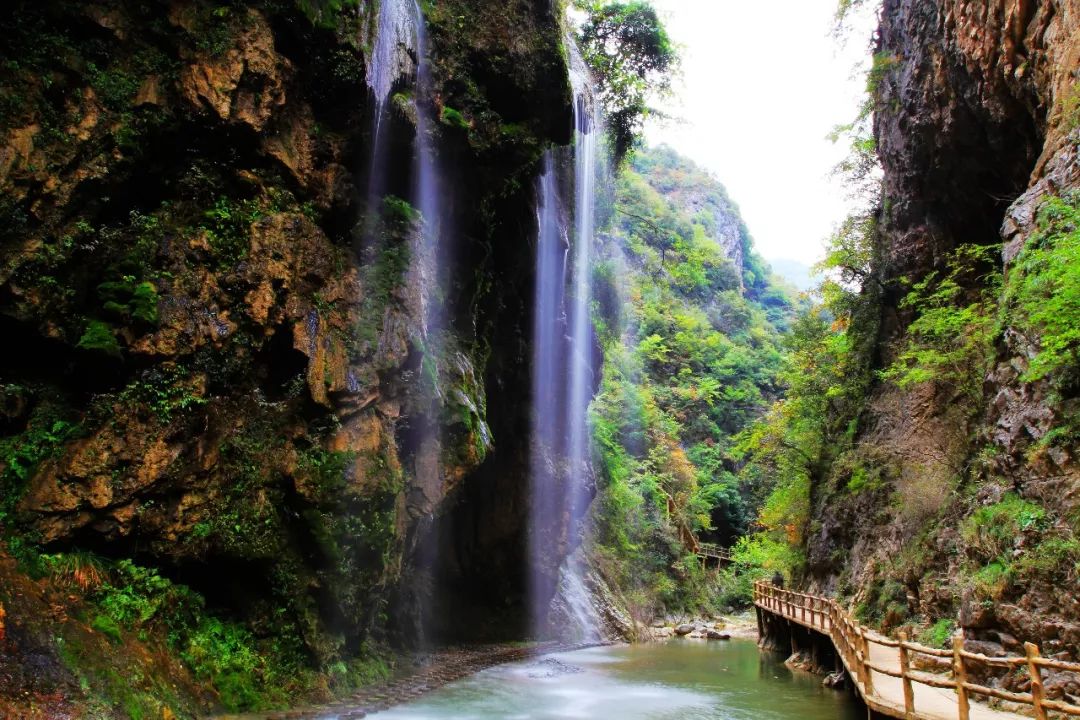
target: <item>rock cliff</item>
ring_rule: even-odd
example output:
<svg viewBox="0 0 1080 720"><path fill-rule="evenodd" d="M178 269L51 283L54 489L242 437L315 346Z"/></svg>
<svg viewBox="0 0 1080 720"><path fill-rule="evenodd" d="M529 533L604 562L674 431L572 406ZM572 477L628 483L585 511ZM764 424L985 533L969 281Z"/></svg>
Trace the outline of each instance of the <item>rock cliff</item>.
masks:
<svg viewBox="0 0 1080 720"><path fill-rule="evenodd" d="M374 106L365 82L365 58L375 23L370 4L266 2L237 4L184 0L148 3L103 0L89 3L21 2L5 15L0 143L0 324L9 349L0 360L3 400L0 516L9 540L54 552L89 551L112 559L129 558L204 596L209 611L248 627L257 639L284 638L316 668L357 655L373 639L407 643L464 630L432 624L431 582L441 582L443 603L487 617L490 636L518 636L522 610L530 300L535 214L532 181L544 146L569 142L571 111L560 20L548 2L443 2L428 9L435 106L416 107L405 80L396 85L387 135L393 162L384 200L365 203ZM416 113L432 113L445 190L443 223L457 240L429 258L409 257L422 220L407 202ZM437 355L428 344L422 263L440 263L452 281L439 298L448 315ZM14 614L8 626L35 622Z"/></svg>
<svg viewBox="0 0 1080 720"><path fill-rule="evenodd" d="M989 361L967 381L918 383L905 389L878 380L858 421L857 453L874 458L883 482L858 491L851 482L852 464L837 463L815 483L807 565L812 585L852 595L865 616L885 626L956 622L970 640L995 642L979 651L1017 650L1017 638L1041 643L1045 652L1074 654L1080 639L1080 607L1075 602L1078 468L1074 433L1076 386L1070 369L1035 379L1028 371L1041 346L1040 334L1021 324L1014 287L1032 269L1016 260L1026 248L1049 248L1047 218L1039 211L1056 198L1068 198L1080 179L1077 163L1076 77L1080 67L1080 7L1073 2L928 0L887 0L883 5L875 58L875 134L884 175L877 235L875 282L880 289L880 329L871 362L878 368L888 366L911 336L907 329L918 311L900 301L915 282L948 267L951 253L961 245L991 246L995 261L969 277L957 302L989 292L996 322Z"/></svg>

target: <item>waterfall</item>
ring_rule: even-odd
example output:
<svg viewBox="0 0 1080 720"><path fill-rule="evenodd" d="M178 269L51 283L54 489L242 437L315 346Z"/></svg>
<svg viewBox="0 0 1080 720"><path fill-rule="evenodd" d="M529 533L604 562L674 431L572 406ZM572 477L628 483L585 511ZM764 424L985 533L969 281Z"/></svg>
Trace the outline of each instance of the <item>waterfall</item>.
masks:
<svg viewBox="0 0 1080 720"><path fill-rule="evenodd" d="M575 144L574 167L574 186L575 192L574 215L575 224L573 276L574 288L570 319L571 346L567 404L568 458L572 475L579 480L570 484L570 510L572 519L584 514L588 500L585 480L588 476L589 437L587 419L593 380L592 354L591 287L592 255L595 230L595 186L598 167L597 134L600 124L592 94L591 77L574 44L571 44L571 78L574 91Z"/></svg>
<svg viewBox="0 0 1080 720"><path fill-rule="evenodd" d="M412 7L415 14L415 35L417 59L416 85L415 89L417 110L414 162L415 203L423 220L419 253L425 260L422 275L423 316L427 325L425 333L432 342L437 342L443 325L443 314L439 298L431 295L431 289L446 287L438 273L439 234L441 222L441 211L439 177L432 137L432 123L421 102L432 95L430 71L428 60L428 42L424 17L418 0L412 0Z"/></svg>
<svg viewBox="0 0 1080 720"><path fill-rule="evenodd" d="M590 497L589 431L587 417L594 379L592 356L591 276L595 221L595 199L600 121L593 98L591 76L570 38L575 124L573 163L572 241L568 236L571 225L559 190L561 186L557 151L547 152L538 186L536 287L534 297L532 375L533 420L530 468L530 524L529 533L530 595L533 629L537 635L550 634L554 610L567 625L557 633L578 640L599 639L599 619L586 583L582 562L563 562L576 545Z"/></svg>
<svg viewBox="0 0 1080 720"><path fill-rule="evenodd" d="M418 29L414 23L419 16L422 25L422 16L415 13L410 0L378 0L378 13L374 40L366 70L366 81L374 96L376 104L374 118L373 146L377 149L382 120L395 81L410 73L410 51L418 50L414 43Z"/></svg>
<svg viewBox="0 0 1080 720"><path fill-rule="evenodd" d="M564 387L565 367L565 314L564 305L568 248L553 150L545 153L542 173L538 185L536 282L534 296L532 352L532 435L530 463L529 568L531 625L535 634L545 633L558 558L563 554L557 533L563 511L555 461L562 450L562 421L565 404L557 389Z"/></svg>
<svg viewBox="0 0 1080 720"><path fill-rule="evenodd" d="M370 217L376 216L386 188L388 138L383 137L382 125L390 111L387 104L396 83L405 78L412 78L416 120L413 152L411 202L422 216L421 244L411 249L424 289L421 300L426 336L439 331L441 311L433 304L433 290L440 286L436 274L439 230L441 217L439 177L433 140L433 124L428 112L433 91L431 82L426 22L418 0L379 0L375 33L365 78L374 98L372 144L368 188ZM368 235L374 232L374 222L369 218Z"/></svg>
<svg viewBox="0 0 1080 720"><path fill-rule="evenodd" d="M425 536L434 518L434 511L444 491L440 413L444 399L440 385L440 372L446 348L444 334L446 321L443 300L448 283L445 264L440 257L440 235L442 212L440 178L429 110L433 109L426 22L418 0L407 0L411 4L414 20L417 65L414 91L416 119L412 169L412 200L421 217L421 226L411 248L410 282L418 293L423 325L420 330L422 346L420 401L423 409L412 422L415 428L414 480L409 502L409 512L419 515L421 528L426 529L416 537ZM418 542L414 549L414 565L419 574L415 581L419 586L415 592L420 617L418 643L423 648L429 641L426 632L431 620L439 610L439 589L434 575L438 548L432 537Z"/></svg>
<svg viewBox="0 0 1080 720"><path fill-rule="evenodd" d="M410 290L408 303L420 325L411 339L422 354L419 390L415 393L407 421L411 428L414 451L406 511L417 521L412 536L414 573L407 592L412 596L416 640L422 648L427 644L426 621L437 611L438 591L433 576L437 548L433 542L416 541L430 531L434 510L443 495L442 449L439 423L443 398L439 380L444 347L445 313L442 300L449 281L440 258L440 233L443 209L433 120L434 94L430 69L428 34L424 15L418 0L379 0L376 25L366 78L374 100L371 133L372 144L368 184L368 209L363 242L368 249L377 245L378 219L386 192L405 196L420 215L419 227L410 237L409 264L405 284ZM416 112L411 160L394 156L400 146L393 136L401 125L387 122L394 110L389 101L395 87L404 80L412 82L412 97ZM401 168L410 168L407 185Z"/></svg>

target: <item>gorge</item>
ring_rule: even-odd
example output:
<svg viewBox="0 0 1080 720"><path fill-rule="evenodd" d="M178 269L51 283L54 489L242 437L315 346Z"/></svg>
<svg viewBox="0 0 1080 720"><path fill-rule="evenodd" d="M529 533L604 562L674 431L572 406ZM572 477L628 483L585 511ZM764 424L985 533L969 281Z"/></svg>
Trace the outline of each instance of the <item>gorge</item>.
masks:
<svg viewBox="0 0 1080 720"><path fill-rule="evenodd" d="M467 657L515 659L388 711L386 717L602 716L618 704L627 717L855 717L857 700L789 670L745 641L654 640L675 626L695 623L695 635L744 622L761 579L833 598L873 631L1000 658L1020 657L1029 641L1060 662L1080 661L1080 519L1075 460L1080 329L1078 27L1074 0L843 0L836 11L839 34L853 12L877 13L862 106L836 136L852 150L841 166L858 201L826 245L815 291L802 294L770 271L733 199L712 169L644 136L669 101L680 49L647 1L357 0L17 0L0 21L0 323L7 346L0 367L0 718L185 718L336 704ZM1080 699L1080 678L1065 670L1046 678L1048 698ZM1005 693L1030 692L1029 675L992 672L976 679ZM763 165L786 153L762 146Z"/></svg>

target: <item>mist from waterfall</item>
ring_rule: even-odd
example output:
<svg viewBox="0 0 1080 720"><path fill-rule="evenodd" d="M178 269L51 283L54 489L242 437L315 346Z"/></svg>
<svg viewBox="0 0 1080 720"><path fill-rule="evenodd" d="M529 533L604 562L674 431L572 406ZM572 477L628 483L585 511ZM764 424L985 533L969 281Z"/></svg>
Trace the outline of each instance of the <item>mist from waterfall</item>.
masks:
<svg viewBox="0 0 1080 720"><path fill-rule="evenodd" d="M590 500L590 437L587 417L594 381L591 299L592 258L595 230L596 180L599 167L598 140L602 125L593 99L591 77L572 40L567 40L571 51L571 83L573 87L575 127L572 162L560 163L565 151L548 150L538 184L537 274L534 298L532 376L533 419L530 468L529 595L533 633L538 636L558 634L578 641L599 639L599 618L589 592L582 563L565 560L579 544L584 517ZM572 166L573 201L569 208L562 197L562 169ZM554 632L555 614L564 625Z"/></svg>

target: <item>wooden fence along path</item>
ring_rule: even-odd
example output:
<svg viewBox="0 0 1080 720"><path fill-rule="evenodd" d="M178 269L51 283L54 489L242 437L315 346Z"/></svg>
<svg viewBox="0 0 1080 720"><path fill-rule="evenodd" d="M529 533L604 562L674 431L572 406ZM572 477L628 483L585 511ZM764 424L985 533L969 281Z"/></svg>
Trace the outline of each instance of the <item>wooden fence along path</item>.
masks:
<svg viewBox="0 0 1080 720"><path fill-rule="evenodd" d="M701 559L715 559L721 562L732 562L731 554L729 549L721 547L718 545L707 543L698 543L696 553Z"/></svg>
<svg viewBox="0 0 1080 720"><path fill-rule="evenodd" d="M1043 670L1080 673L1080 664L1041 657L1035 644L1025 643L1026 657L989 657L964 650L962 638L954 637L951 651L933 648L909 641L902 634L900 640L885 638L862 627L836 602L828 598L785 590L760 581L754 587L754 604L760 611L779 616L829 637L862 698L871 710L893 718L940 720L987 720L1029 717L1045 720L1056 717L1080 716L1080 706L1046 698L1043 686ZM1015 693L972 683L968 673L979 664L983 666L1029 673L1031 689L1026 693ZM1023 706L1024 713L998 710L972 701L973 696L991 697ZM944 674L918 670L935 661L951 669Z"/></svg>

